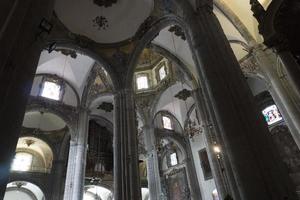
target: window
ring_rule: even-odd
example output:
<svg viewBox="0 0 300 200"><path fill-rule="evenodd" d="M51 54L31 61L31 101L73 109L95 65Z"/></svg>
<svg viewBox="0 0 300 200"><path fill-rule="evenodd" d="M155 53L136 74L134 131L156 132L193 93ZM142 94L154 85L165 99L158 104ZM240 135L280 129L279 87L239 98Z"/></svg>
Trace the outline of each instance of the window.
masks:
<svg viewBox="0 0 300 200"><path fill-rule="evenodd" d="M219 198L218 193L216 189L214 189L212 193L213 200L219 200Z"/></svg>
<svg viewBox="0 0 300 200"><path fill-rule="evenodd" d="M148 81L148 77L145 75L137 77L136 82L137 84L137 88L138 90L143 89L147 89L149 88Z"/></svg>
<svg viewBox="0 0 300 200"><path fill-rule="evenodd" d="M32 155L28 153L22 152L18 153L16 153L15 157L12 164L11 170L16 171L29 171L31 167L32 161Z"/></svg>
<svg viewBox="0 0 300 200"><path fill-rule="evenodd" d="M166 68L164 64L161 68L160 66L159 72L159 76L160 80L163 80L167 75Z"/></svg>
<svg viewBox="0 0 300 200"><path fill-rule="evenodd" d="M163 124L163 128L167 129L172 130L172 128L171 119L169 117L163 116L162 119Z"/></svg>
<svg viewBox="0 0 300 200"><path fill-rule="evenodd" d="M170 156L170 162L171 166L174 166L178 164L177 155L176 153L172 153Z"/></svg>
<svg viewBox="0 0 300 200"><path fill-rule="evenodd" d="M59 84L53 82L45 81L43 84L42 93L41 91L41 96L47 98L55 100L59 100L60 99L60 95L61 87Z"/></svg>
<svg viewBox="0 0 300 200"><path fill-rule="evenodd" d="M272 105L267 107L262 111L262 112L266 121L268 125L271 125L282 120L283 119L276 105Z"/></svg>

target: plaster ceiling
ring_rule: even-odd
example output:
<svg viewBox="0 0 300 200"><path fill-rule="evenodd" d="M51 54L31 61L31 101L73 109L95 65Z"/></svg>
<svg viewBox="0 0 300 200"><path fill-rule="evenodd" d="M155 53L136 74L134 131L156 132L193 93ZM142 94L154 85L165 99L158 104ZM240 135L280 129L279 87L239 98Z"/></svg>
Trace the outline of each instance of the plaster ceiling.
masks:
<svg viewBox="0 0 300 200"><path fill-rule="evenodd" d="M87 56L77 53L77 57L75 59L65 55L59 52L54 51L50 53L47 51L42 51L37 69L36 74L46 73L47 74L54 74L66 80L73 86L80 97L83 91L86 79L89 73L92 66L94 65L95 61L91 58Z"/></svg>
<svg viewBox="0 0 300 200"><path fill-rule="evenodd" d="M5 193L4 200L12 200L19 199L26 200L30 200L34 199L27 193L23 191L18 189L17 186L18 181L17 181L7 184L7 188L14 188L14 189L10 191ZM34 196L35 199L38 200L43 200L45 199L44 195L42 191L39 187L34 184L28 182L22 181L23 184L22 187L23 188L30 191Z"/></svg>
<svg viewBox="0 0 300 200"><path fill-rule="evenodd" d="M23 126L27 128L38 128L43 131L50 131L59 130L63 129L66 125L66 123L61 118L54 114L50 113L46 113L40 114L42 113L38 111L35 111L31 112L27 112L24 117L23 122Z"/></svg>
<svg viewBox="0 0 300 200"><path fill-rule="evenodd" d="M94 100L91 104L89 108L90 112L91 110L91 115L94 115L103 117L113 123L113 116L114 110L110 111L112 112L107 112L101 109L97 109L99 105L100 105L104 102L110 103L114 104L113 99L113 95L109 95L102 96Z"/></svg>
<svg viewBox="0 0 300 200"><path fill-rule="evenodd" d="M235 13L246 27L248 30L257 41L260 42L262 41L262 38L258 31L258 24L256 20L253 16L253 14L251 10L251 6L250 5L249 0L220 0L223 2ZM258 0L265 5L268 5L271 0Z"/></svg>
<svg viewBox="0 0 300 200"><path fill-rule="evenodd" d="M58 17L62 22L71 32L85 36L99 43L116 43L131 38L135 34L139 27L150 14L154 6L153 0L118 0L116 4L114 4L110 7L106 8L94 4L93 0L58 0L55 5L55 11ZM108 26L105 29L99 28L93 20L101 16L106 17Z"/></svg>
<svg viewBox="0 0 300 200"><path fill-rule="evenodd" d="M160 46L164 48L174 55L178 57L188 68L193 74L197 74L195 67L195 63L194 63L191 50L188 44L187 40L183 40L179 37L175 36L174 34L169 31L170 25L160 31L159 35L153 40L153 43ZM232 40L239 41L246 43L246 42L231 22L215 7L214 12L219 20L221 25L228 40ZM241 45L237 44L231 44L232 49L237 59L239 60L244 57L247 53Z"/></svg>
<svg viewBox="0 0 300 200"><path fill-rule="evenodd" d="M186 115L189 109L192 105L194 102L193 98L189 97L186 101L180 100L179 99L174 97L177 93L183 89L186 89L191 90L191 88L187 85L180 82L178 82L174 85L173 85L167 89L162 93L158 102L156 106L155 113L159 112L160 110L164 110L168 111L173 114L180 123L182 127L184 127L184 123L186 119Z"/></svg>
<svg viewBox="0 0 300 200"><path fill-rule="evenodd" d="M45 163L45 167L50 168L52 165L53 157L53 153L51 149L48 144L41 140L37 138L33 137L20 137L18 141L16 150L21 150L27 149L35 152L39 154L43 159ZM27 141L29 141L34 142L29 146L27 145Z"/></svg>

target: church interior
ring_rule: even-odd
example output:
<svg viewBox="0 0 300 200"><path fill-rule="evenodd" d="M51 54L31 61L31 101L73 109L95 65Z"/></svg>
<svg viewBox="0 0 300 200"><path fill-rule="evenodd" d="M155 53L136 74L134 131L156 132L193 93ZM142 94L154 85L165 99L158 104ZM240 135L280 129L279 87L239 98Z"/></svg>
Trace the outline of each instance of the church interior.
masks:
<svg viewBox="0 0 300 200"><path fill-rule="evenodd" d="M1 124L0 155L0 199L9 200L300 200L300 2L295 0L0 0L0 120Z"/></svg>

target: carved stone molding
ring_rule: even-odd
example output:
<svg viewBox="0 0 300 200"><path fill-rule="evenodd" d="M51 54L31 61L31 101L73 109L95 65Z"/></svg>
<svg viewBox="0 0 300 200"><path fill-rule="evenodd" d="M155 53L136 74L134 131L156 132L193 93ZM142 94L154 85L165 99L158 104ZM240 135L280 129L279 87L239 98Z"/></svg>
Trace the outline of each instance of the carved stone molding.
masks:
<svg viewBox="0 0 300 200"><path fill-rule="evenodd" d="M246 57L239 61L242 72L246 75L249 74L258 74L259 72L259 68L257 63L255 59L252 55L250 55Z"/></svg>
<svg viewBox="0 0 300 200"><path fill-rule="evenodd" d="M96 108L99 109L104 110L106 112L112 112L112 111L114 108L113 104L109 102L103 102Z"/></svg>
<svg viewBox="0 0 300 200"><path fill-rule="evenodd" d="M183 40L185 41L186 39L185 33L184 32L180 26L176 25L172 26L167 30L172 33L173 33L178 37L179 37Z"/></svg>
<svg viewBox="0 0 300 200"><path fill-rule="evenodd" d="M177 93L174 97L178 98L179 99L184 101L188 99L187 98L191 97L191 93L192 94L190 90L184 89L183 89Z"/></svg>
<svg viewBox="0 0 300 200"><path fill-rule="evenodd" d="M31 96L28 101L27 108L26 106L26 111L40 111L47 112L55 114L61 118L63 119L70 129L74 131L76 127L78 120L78 112L76 107L74 107L64 104L60 102L52 101L50 101L46 99L38 97L33 97Z"/></svg>

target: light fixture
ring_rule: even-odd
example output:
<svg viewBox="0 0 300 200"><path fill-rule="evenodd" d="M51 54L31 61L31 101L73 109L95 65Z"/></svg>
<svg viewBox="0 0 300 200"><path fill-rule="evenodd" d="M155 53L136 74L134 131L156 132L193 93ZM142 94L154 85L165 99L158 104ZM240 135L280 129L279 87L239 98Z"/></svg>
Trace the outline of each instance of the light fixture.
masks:
<svg viewBox="0 0 300 200"><path fill-rule="evenodd" d="M221 149L218 145L214 145L213 149L216 154L217 154L221 153Z"/></svg>

